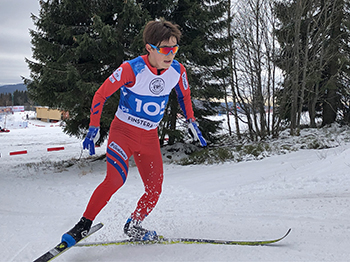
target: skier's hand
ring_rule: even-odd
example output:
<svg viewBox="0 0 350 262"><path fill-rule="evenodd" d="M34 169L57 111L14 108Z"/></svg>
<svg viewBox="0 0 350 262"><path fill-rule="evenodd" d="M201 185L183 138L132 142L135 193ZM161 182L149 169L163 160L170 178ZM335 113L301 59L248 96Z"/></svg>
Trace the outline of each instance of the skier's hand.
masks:
<svg viewBox="0 0 350 262"><path fill-rule="evenodd" d="M198 127L198 124L194 121L191 119L189 119L188 130L189 133L192 137L194 141L199 141L199 142L203 148L204 147L207 146L207 142L206 141L203 137L201 132Z"/></svg>
<svg viewBox="0 0 350 262"><path fill-rule="evenodd" d="M95 144L99 138L100 134L99 133L99 127L90 126L87 134L83 142L83 149L88 149L91 156L95 154Z"/></svg>

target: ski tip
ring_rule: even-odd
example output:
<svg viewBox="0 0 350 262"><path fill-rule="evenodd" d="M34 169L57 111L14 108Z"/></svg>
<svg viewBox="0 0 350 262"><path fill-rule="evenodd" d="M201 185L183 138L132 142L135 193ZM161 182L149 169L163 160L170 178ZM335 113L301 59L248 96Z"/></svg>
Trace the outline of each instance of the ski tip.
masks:
<svg viewBox="0 0 350 262"><path fill-rule="evenodd" d="M289 228L286 234L286 236L290 233L292 229L290 228Z"/></svg>
<svg viewBox="0 0 350 262"><path fill-rule="evenodd" d="M289 228L286 233L281 239L283 239L288 236L292 229L290 228Z"/></svg>

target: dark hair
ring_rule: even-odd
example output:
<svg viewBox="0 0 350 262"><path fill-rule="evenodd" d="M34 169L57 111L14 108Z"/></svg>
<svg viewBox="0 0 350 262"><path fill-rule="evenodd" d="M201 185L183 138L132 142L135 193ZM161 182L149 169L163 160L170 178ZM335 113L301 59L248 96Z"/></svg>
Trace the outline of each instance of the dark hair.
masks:
<svg viewBox="0 0 350 262"><path fill-rule="evenodd" d="M143 34L143 38L144 44L150 44L157 45L161 43L162 41L167 40L174 36L176 39L178 44L181 37L181 32L178 25L177 25L165 20L166 19L162 18L159 20L151 21L146 24Z"/></svg>

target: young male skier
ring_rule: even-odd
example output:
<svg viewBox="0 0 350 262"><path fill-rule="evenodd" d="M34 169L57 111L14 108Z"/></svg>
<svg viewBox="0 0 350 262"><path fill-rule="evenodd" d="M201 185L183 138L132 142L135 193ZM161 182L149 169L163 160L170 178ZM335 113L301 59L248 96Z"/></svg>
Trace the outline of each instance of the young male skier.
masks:
<svg viewBox="0 0 350 262"><path fill-rule="evenodd" d="M94 219L106 204L114 193L125 183L128 172L128 159L133 156L145 188L145 192L138 202L135 210L127 220L124 229L124 233L133 239L144 240L150 240L158 238L156 232L144 229L140 224L154 208L162 191L163 173L163 165L157 129L159 123L162 119L171 90L175 88L177 95L178 101L189 124L192 135L202 146L206 146L206 142L196 124L192 107L189 84L184 66L174 59L179 47L178 45L181 35L178 26L162 19L147 23L143 35L143 40L148 54L140 56L132 60L124 62L101 86L96 92L93 98L91 109L90 123L88 133L83 142L83 149L89 149L91 155L95 154L94 144L99 136L100 119L104 103L109 96L120 89L120 99L118 108L110 127L106 154L107 170L106 178L95 190L90 199L82 218L74 227L62 236L62 241L71 246L83 238L88 232Z"/></svg>

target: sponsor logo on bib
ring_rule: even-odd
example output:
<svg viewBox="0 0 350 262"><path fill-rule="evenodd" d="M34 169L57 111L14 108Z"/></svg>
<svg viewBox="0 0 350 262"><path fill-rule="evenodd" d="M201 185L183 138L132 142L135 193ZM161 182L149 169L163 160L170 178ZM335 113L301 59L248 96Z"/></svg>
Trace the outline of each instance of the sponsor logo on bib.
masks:
<svg viewBox="0 0 350 262"><path fill-rule="evenodd" d="M158 95L163 91L165 87L165 83L163 79L161 78L156 78L152 80L149 86L149 89L153 94Z"/></svg>

